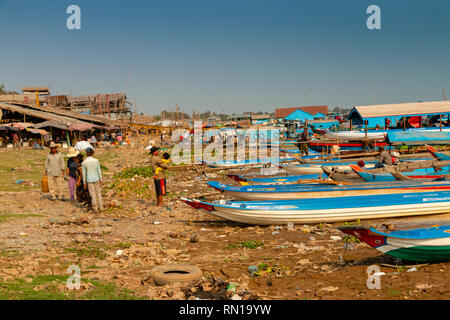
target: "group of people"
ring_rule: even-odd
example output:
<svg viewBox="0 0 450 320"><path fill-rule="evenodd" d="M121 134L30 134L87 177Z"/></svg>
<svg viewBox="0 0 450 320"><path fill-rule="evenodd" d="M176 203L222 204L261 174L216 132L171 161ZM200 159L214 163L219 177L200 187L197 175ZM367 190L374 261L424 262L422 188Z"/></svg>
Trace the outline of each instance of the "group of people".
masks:
<svg viewBox="0 0 450 320"><path fill-rule="evenodd" d="M0 137L1 144L5 146L9 144L12 144L14 149L20 149L22 144L22 140L17 131L13 131L13 132L9 134L9 132L4 133L3 131Z"/></svg>
<svg viewBox="0 0 450 320"><path fill-rule="evenodd" d="M104 207L101 191L102 191L102 173L99 160L93 157L95 152L93 148L87 148L85 151L87 156L86 160L81 152L73 148L69 149L66 162L63 155L58 151L59 145L51 141L50 148L50 152L47 156L45 164L45 174L47 175L49 190L52 200L64 200L64 190L63 185L65 180L67 180L70 197L70 201L74 203L76 199L80 204L87 206L97 213L103 211ZM167 194L166 181L165 175L170 163L170 157L169 153L164 153L160 158L158 146L151 149L151 156L150 163L153 169L155 188L157 199L157 206L163 206L163 197Z"/></svg>
<svg viewBox="0 0 450 320"><path fill-rule="evenodd" d="M101 191L102 185L102 174L99 160L93 157L95 152L93 148L88 148L85 150L87 157L85 160L82 153L70 147L67 157L67 165L63 155L58 150L59 145L51 141L50 146L50 152L47 156L45 166L45 172L47 176L49 189L52 200L64 200L64 193L63 188L64 180L68 180L68 185L70 197L70 201L74 203L76 199L80 204L86 205L95 212L100 212L104 209Z"/></svg>

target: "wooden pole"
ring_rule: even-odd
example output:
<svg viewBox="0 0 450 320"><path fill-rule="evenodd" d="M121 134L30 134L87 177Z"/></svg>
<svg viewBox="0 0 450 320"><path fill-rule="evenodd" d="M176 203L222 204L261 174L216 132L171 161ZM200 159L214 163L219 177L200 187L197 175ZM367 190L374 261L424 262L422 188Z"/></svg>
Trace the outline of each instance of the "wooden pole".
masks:
<svg viewBox="0 0 450 320"><path fill-rule="evenodd" d="M36 96L36 107L39 107L40 105L39 96L39 92L37 91L35 92Z"/></svg>
<svg viewBox="0 0 450 320"><path fill-rule="evenodd" d="M336 143L339 147L338 133L338 126L336 126L336 131L335 129L336 135Z"/></svg>
<svg viewBox="0 0 450 320"><path fill-rule="evenodd" d="M309 140L308 124L308 119L305 119L305 126L304 130L306 131L306 140Z"/></svg>
<svg viewBox="0 0 450 320"><path fill-rule="evenodd" d="M368 120L364 120L365 128L365 136L366 140L368 137L368 131L367 133L368 129L367 126L368 128Z"/></svg>
<svg viewBox="0 0 450 320"><path fill-rule="evenodd" d="M103 112L101 104L100 95L99 93L97 96L97 99L99 111L100 114L103 115Z"/></svg>
<svg viewBox="0 0 450 320"><path fill-rule="evenodd" d="M108 113L108 117L111 118L110 105L109 101L109 97L107 94L105 97L106 101L105 102L107 109Z"/></svg>

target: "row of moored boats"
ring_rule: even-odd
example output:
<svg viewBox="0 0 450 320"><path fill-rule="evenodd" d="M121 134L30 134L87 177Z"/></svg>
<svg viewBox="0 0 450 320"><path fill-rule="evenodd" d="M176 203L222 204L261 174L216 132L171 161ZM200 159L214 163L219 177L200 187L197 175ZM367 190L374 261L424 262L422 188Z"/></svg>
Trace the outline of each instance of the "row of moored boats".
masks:
<svg viewBox="0 0 450 320"><path fill-rule="evenodd" d="M405 217L446 213L450 212L450 156L436 151L433 147L427 146L431 157L403 159L397 165L380 167L376 161L325 160L311 156L297 164L291 162L282 162L280 166L285 174L272 176L257 176L229 174L230 181L238 182L239 186L215 181L208 182L209 186L225 194L225 199L210 201L182 198L184 202L196 209L201 209L218 216L236 222L259 225L278 225L292 223L297 224L342 222L366 219ZM442 226L386 233L360 226L340 228L342 232L352 235L386 253L401 259L418 261L443 260L450 259L450 226ZM220 163L212 166L221 167ZM250 163L256 165L260 163Z"/></svg>

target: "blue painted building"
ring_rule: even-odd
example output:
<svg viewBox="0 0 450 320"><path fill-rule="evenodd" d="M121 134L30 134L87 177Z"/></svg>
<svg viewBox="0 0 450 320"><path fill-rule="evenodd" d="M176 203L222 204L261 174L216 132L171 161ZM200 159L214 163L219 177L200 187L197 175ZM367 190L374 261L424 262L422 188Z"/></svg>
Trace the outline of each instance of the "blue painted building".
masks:
<svg viewBox="0 0 450 320"><path fill-rule="evenodd" d="M286 121L298 121L303 122L306 120L310 121L313 120L314 120L314 115L311 114L302 110L298 109L283 119Z"/></svg>
<svg viewBox="0 0 450 320"><path fill-rule="evenodd" d="M326 115L322 113L318 112L320 113L318 113L314 115L314 119L325 119L326 117Z"/></svg>
<svg viewBox="0 0 450 320"><path fill-rule="evenodd" d="M334 119L323 119L325 120L320 120L310 121L309 124L315 126L315 128L320 129L328 129L332 127L339 126L339 121Z"/></svg>
<svg viewBox="0 0 450 320"><path fill-rule="evenodd" d="M416 125L419 120L421 127L423 119L432 117L442 115L443 121L449 119L450 115L450 101L437 101L433 102L418 102L412 103L392 104L365 106L355 106L347 116L347 120L351 121L352 127L364 127L364 121L368 121L368 128L374 128L378 125L383 128L387 123L391 128L401 124L401 121L405 119L410 122L414 121Z"/></svg>

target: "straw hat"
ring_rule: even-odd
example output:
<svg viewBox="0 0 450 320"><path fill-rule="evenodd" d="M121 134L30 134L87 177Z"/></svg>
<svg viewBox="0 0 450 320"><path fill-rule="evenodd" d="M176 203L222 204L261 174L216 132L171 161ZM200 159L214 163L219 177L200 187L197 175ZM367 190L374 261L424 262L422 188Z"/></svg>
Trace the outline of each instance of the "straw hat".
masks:
<svg viewBox="0 0 450 320"><path fill-rule="evenodd" d="M72 147L71 148L70 147L67 155L67 158L72 158L77 157L80 153L79 151Z"/></svg>
<svg viewBox="0 0 450 320"><path fill-rule="evenodd" d="M53 141L51 142L49 148L50 146L50 149L54 148L58 148L59 146L57 143L56 145Z"/></svg>

